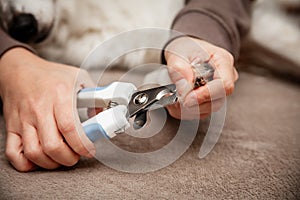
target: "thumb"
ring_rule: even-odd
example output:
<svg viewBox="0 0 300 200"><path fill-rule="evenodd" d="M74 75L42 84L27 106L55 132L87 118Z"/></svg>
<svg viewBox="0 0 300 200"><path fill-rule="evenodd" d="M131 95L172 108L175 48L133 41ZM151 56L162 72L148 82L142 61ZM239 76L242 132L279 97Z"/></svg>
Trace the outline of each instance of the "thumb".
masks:
<svg viewBox="0 0 300 200"><path fill-rule="evenodd" d="M173 83L175 83L178 95L179 95L179 100L183 101L185 97L193 88L193 78L194 74L191 65L188 61L183 58L180 57L173 54L169 56L167 60L168 70L171 79Z"/></svg>

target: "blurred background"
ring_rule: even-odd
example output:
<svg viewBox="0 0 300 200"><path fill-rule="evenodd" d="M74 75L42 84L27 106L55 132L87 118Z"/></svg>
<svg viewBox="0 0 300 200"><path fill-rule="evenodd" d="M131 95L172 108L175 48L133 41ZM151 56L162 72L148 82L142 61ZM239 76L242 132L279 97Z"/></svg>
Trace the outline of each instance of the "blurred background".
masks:
<svg viewBox="0 0 300 200"><path fill-rule="evenodd" d="M267 74L271 72L283 77L290 79L299 80L300 76L300 0L257 0L253 7L252 26L250 34L244 41L242 46L239 66L243 69L248 70L254 73Z"/></svg>

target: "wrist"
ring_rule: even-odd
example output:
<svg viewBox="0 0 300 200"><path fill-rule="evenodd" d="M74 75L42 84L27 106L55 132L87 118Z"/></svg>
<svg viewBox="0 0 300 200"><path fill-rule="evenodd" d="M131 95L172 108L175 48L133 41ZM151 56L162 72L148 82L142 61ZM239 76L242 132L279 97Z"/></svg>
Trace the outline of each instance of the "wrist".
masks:
<svg viewBox="0 0 300 200"><path fill-rule="evenodd" d="M205 48L205 44L206 46L207 42L199 38L192 36L186 35L182 35L171 39L166 45L164 49L164 59L167 61L169 57L173 55L188 59L192 59L192 57L190 57L196 53L194 52L199 52L199 51L208 53L206 49Z"/></svg>
<svg viewBox="0 0 300 200"><path fill-rule="evenodd" d="M9 50L2 55L0 59L0 96L2 96L4 87L9 79L12 79L16 73L16 69L17 70L22 67L29 66L30 66L30 60L37 56L30 51L24 48L20 47L16 47Z"/></svg>
<svg viewBox="0 0 300 200"><path fill-rule="evenodd" d="M25 48L21 47L15 47L17 48L13 48L8 51L4 53L0 59L0 75L4 73L5 74L10 75L8 74L13 73L19 70L22 70L26 68L37 66L36 63L40 63L39 66L43 66L45 64L41 62L44 60L42 59L30 51Z"/></svg>
<svg viewBox="0 0 300 200"><path fill-rule="evenodd" d="M191 38L187 35L183 35L185 34L181 35L178 35L171 38L169 40L165 45L163 48L162 55L161 53L161 58L162 64L167 64L167 61L170 55L170 54L175 53L176 55L176 48L174 49L173 47L175 43L176 45L177 41L179 41L185 38L189 39Z"/></svg>
<svg viewBox="0 0 300 200"><path fill-rule="evenodd" d="M11 64L12 63L16 64L23 61L23 60L27 60L28 56L30 56L29 58L34 56L37 57L37 56L30 51L25 48L21 47L15 47L5 52L0 58L0 65L3 66L7 66L7 64Z"/></svg>

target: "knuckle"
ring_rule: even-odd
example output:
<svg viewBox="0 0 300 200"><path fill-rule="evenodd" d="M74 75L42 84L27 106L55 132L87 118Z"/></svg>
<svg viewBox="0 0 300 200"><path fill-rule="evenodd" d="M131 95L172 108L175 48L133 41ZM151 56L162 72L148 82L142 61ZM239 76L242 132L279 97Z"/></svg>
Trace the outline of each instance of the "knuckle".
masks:
<svg viewBox="0 0 300 200"><path fill-rule="evenodd" d="M10 161L14 160L14 159L16 156L16 152L7 148L5 151L5 155L8 160Z"/></svg>
<svg viewBox="0 0 300 200"><path fill-rule="evenodd" d="M221 49L221 51L223 55L229 62L233 64L234 63L234 59L233 55L226 50L225 49Z"/></svg>
<svg viewBox="0 0 300 200"><path fill-rule="evenodd" d="M31 148L32 149L29 149L25 151L24 152L25 157L29 159L30 160L35 160L39 158L41 154L41 151L40 150Z"/></svg>
<svg viewBox="0 0 300 200"><path fill-rule="evenodd" d="M71 133L76 131L76 127L73 121L69 120L67 121L61 122L61 124L59 124L59 128L62 134Z"/></svg>
<svg viewBox="0 0 300 200"><path fill-rule="evenodd" d="M235 88L234 83L233 81L228 81L225 85L226 96L227 95L231 95L234 91L234 86Z"/></svg>
<svg viewBox="0 0 300 200"><path fill-rule="evenodd" d="M44 144L43 148L44 152L48 155L56 155L62 152L63 145L59 143L50 142L46 142L48 143Z"/></svg>
<svg viewBox="0 0 300 200"><path fill-rule="evenodd" d="M201 95L201 98L199 103L204 102L212 99L211 98L209 91L205 91L207 92L203 92ZM196 97L199 98L199 96Z"/></svg>
<svg viewBox="0 0 300 200"><path fill-rule="evenodd" d="M25 172L32 171L33 169L33 164L29 162L24 162L16 159L17 157L17 152L7 149L5 151L5 155L8 160L14 167L14 168L20 172Z"/></svg>

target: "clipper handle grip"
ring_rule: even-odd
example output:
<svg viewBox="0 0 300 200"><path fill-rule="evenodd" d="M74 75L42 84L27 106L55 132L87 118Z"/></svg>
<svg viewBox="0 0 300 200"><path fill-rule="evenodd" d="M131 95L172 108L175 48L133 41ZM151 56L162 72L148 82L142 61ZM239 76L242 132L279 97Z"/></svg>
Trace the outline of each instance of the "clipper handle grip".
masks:
<svg viewBox="0 0 300 200"><path fill-rule="evenodd" d="M124 131L129 128L130 125L127 118L127 107L123 105L118 105L118 106L111 108L99 113L95 116L82 123L83 128L88 138L93 142L94 142L99 139L105 139L103 138L109 139L114 137L119 133Z"/></svg>

